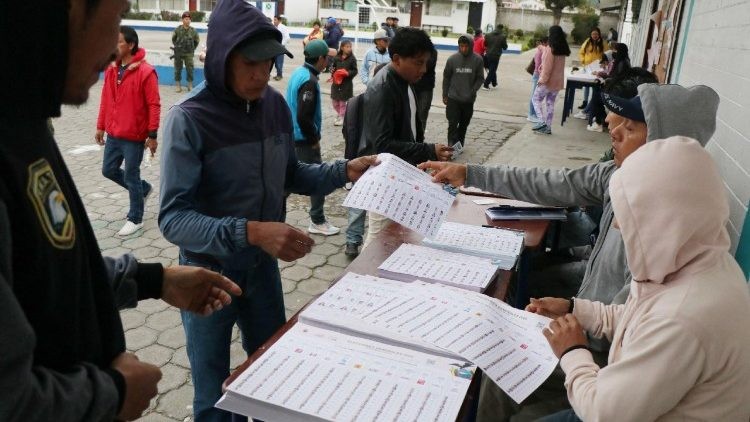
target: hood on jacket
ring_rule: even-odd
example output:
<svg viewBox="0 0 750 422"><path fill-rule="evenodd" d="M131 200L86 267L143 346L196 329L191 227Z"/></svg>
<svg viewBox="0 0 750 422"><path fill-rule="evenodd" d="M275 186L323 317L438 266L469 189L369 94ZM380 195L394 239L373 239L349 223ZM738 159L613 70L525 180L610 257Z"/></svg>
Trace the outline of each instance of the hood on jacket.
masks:
<svg viewBox="0 0 750 422"><path fill-rule="evenodd" d="M673 137L667 139L650 142L637 149L612 176L609 187L613 210L623 238L628 264L634 280L664 283L672 274L693 274L714 265L721 255L728 253L730 242L726 226L729 215L729 208L722 179L710 154L694 139L683 137Z"/></svg>
<svg viewBox="0 0 750 422"><path fill-rule="evenodd" d="M242 0L223 0L218 2L211 15L209 28L207 36L207 50L211 54L207 54L204 69L205 75L209 88L218 95L234 97L226 85L226 68L230 54L234 48L249 38L262 33L271 32L278 42L282 42L282 35L260 10Z"/></svg>
<svg viewBox="0 0 750 422"><path fill-rule="evenodd" d="M134 55L133 53L129 66L128 64L128 70L138 67L141 63L141 62L145 60L146 50L140 46ZM116 67L121 65L121 59L117 59L115 63Z"/></svg>
<svg viewBox="0 0 750 422"><path fill-rule="evenodd" d="M469 44L468 53L463 56L467 56L467 57L473 53L474 40L473 37L469 34L462 34L458 39L458 44Z"/></svg>
<svg viewBox="0 0 750 422"><path fill-rule="evenodd" d="M643 84L638 87L638 91L647 125L647 142L674 136L682 136L692 138L698 141L704 147L715 131L719 97L715 91L707 86L699 85L688 88L672 84L665 85L651 84Z"/></svg>
<svg viewBox="0 0 750 422"><path fill-rule="evenodd" d="M0 111L0 116L12 118L43 118L59 116L68 64L68 15L68 1L50 0L4 2L4 13L8 18L2 20L0 27L0 35L4 41L3 54L7 59L0 68L0 79L5 84L0 94L4 105ZM19 33L23 35L19 40Z"/></svg>

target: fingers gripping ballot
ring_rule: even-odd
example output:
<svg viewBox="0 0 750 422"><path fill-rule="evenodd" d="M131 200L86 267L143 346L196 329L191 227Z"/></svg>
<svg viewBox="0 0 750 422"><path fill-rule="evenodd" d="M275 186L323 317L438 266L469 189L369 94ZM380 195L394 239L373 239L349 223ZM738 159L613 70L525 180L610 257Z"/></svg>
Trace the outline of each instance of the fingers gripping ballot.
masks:
<svg viewBox="0 0 750 422"><path fill-rule="evenodd" d="M543 330L543 334L547 339L556 356L559 358L567 351L577 346L587 347L588 343L585 333L575 316L571 314L567 314L550 322L549 326Z"/></svg>
<svg viewBox="0 0 750 422"><path fill-rule="evenodd" d="M448 183L456 187L464 185L466 181L467 166L463 164L435 161L428 161L418 165L417 167L422 170L427 170L432 174L433 182L444 183Z"/></svg>
<svg viewBox="0 0 750 422"><path fill-rule="evenodd" d="M299 229L285 223L271 222L262 222L252 221L247 223L247 232L248 242L259 247L269 254L285 261L293 261L303 257L310 252L315 243L313 239Z"/></svg>

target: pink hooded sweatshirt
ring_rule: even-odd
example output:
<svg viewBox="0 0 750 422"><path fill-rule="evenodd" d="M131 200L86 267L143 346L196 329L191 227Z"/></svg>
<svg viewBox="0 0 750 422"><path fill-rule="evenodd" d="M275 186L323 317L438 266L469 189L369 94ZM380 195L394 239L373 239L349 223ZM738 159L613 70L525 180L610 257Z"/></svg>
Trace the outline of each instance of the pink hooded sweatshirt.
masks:
<svg viewBox="0 0 750 422"><path fill-rule="evenodd" d="M575 300L574 315L592 336L608 338L612 342L607 366L599 369L586 349L577 349L564 355L561 362L569 399L577 415L585 421L749 421L750 417L750 297L747 284L737 263L729 253L730 242L726 227L729 211L724 184L710 155L694 140L682 136L647 143L634 152L613 175L609 187L614 213L623 237L628 263L633 276L629 298L624 305L610 305L579 299Z"/></svg>

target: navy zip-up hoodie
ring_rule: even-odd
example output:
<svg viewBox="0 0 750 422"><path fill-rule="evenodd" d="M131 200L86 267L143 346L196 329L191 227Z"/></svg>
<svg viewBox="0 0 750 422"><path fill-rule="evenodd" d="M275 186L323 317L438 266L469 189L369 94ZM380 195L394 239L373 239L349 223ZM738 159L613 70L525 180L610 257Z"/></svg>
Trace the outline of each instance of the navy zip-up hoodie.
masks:
<svg viewBox="0 0 750 422"><path fill-rule="evenodd" d="M184 257L197 264L217 265L229 269L244 269L258 260L263 252L247 242L247 221L279 222L283 220L284 192L305 194L326 195L346 183L345 161L319 165L299 163L294 150L292 122L290 112L282 95L268 86L259 100L248 102L235 95L227 86L225 79L227 62L233 49L247 39L261 33L272 32L280 43L281 34L258 9L241 0L220 1L212 14L208 36L205 68L206 82L198 87L186 98L171 108L165 121L163 153L161 159L161 186L159 226L166 239L179 246Z"/></svg>

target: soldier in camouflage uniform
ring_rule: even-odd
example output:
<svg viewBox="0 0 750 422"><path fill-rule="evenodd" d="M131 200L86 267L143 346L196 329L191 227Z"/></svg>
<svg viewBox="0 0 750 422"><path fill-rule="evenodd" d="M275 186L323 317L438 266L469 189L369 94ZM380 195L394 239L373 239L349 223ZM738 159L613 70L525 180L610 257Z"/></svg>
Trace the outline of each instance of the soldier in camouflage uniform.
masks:
<svg viewBox="0 0 750 422"><path fill-rule="evenodd" d="M176 92L182 92L181 83L181 77L183 61L186 69L187 87L188 91L192 90L193 74L193 58L194 52L199 44L199 37L197 32L194 28L190 26L191 18L189 11L182 14L182 24L175 29L172 36L172 41L174 48L174 63Z"/></svg>

